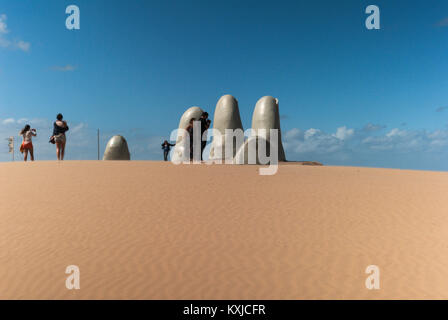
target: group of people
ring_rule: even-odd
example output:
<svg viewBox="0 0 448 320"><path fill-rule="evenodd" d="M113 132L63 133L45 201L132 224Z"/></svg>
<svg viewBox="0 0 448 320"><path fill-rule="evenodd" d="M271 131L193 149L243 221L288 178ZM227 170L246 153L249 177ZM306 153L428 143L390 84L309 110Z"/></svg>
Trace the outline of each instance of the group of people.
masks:
<svg viewBox="0 0 448 320"><path fill-rule="evenodd" d="M50 138L49 142L56 145L56 152L58 160L63 160L65 155L66 137L66 133L69 129L67 122L63 118L63 114L59 114L56 116L56 120L53 125L53 134ZM24 161L27 161L28 157L28 152L30 155L30 160L34 162L34 149L32 141L32 138L37 136L37 130L32 128L29 124L26 124L24 128L18 133L23 139L20 150L24 155Z"/></svg>
<svg viewBox="0 0 448 320"><path fill-rule="evenodd" d="M206 135L204 138L204 134L210 127L211 121L208 117L208 113L204 111L199 119L194 118L190 119L189 123L186 129L185 129L189 136L189 157L190 161L193 161L193 155L194 157L193 148L193 143L194 121L200 121L201 145L201 162L203 159L203 152L206 146L207 142L202 140L206 140ZM162 144L162 148L164 152L164 161L168 161L168 155L170 150L172 146L175 146L175 144L170 144L166 139Z"/></svg>

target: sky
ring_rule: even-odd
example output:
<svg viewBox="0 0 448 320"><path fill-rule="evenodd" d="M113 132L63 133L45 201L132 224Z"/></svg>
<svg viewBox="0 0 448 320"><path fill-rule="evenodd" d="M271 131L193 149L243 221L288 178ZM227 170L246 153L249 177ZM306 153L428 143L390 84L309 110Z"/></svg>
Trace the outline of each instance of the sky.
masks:
<svg viewBox="0 0 448 320"><path fill-rule="evenodd" d="M232 94L238 101L244 129L250 128L253 110L258 99L269 94L279 99L283 140L287 159L318 161L328 165L363 166L448 171L448 1L357 0L323 1L184 0L174 1L130 0L126 1L80 0L0 0L0 161L10 161L6 138L13 135L19 142L18 131L27 123L39 130L34 142L37 160L56 159L54 147L48 143L56 113L62 112L71 129L68 134L67 159L97 159L96 129L100 129L101 154L110 136L121 133L128 141L133 160L162 160L161 144L177 126L182 113L191 106L198 106L209 112L212 120L217 101L224 94ZM365 25L367 5L376 4L380 10L380 30L368 30ZM65 23L67 6L73 4L80 8L80 30L67 30Z"/></svg>

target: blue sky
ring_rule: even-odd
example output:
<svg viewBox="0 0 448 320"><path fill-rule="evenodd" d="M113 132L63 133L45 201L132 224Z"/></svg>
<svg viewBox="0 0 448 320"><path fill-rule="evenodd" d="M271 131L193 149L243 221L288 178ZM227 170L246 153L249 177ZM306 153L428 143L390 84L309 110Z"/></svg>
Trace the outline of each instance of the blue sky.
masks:
<svg viewBox="0 0 448 320"><path fill-rule="evenodd" d="M67 159L96 159L95 128L101 128L101 146L112 134L122 133L128 140L134 159L161 159L160 139L168 137L186 108L197 105L213 114L218 98L225 94L233 94L238 100L244 128L250 128L254 105L261 96L271 95L279 99L286 155L289 160L314 160L333 165L350 165L437 170L448 170L448 107L448 28L448 1L350 1L232 1L146 1L54 0L26 1L0 0L0 14L6 29L0 33L0 136L0 162L9 160L5 138L15 134L26 121L40 130L35 142L37 159L52 159L54 151L47 142L55 114L62 112L72 128L67 149ZM370 4L378 5L381 15L381 30L366 30L364 9ZM67 30L65 8L71 4L79 5L81 13L81 30Z"/></svg>

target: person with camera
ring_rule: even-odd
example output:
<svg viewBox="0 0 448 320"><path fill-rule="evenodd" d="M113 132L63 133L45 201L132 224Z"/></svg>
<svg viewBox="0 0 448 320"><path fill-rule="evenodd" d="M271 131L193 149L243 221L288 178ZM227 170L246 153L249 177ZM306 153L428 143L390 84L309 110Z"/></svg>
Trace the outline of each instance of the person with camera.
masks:
<svg viewBox="0 0 448 320"><path fill-rule="evenodd" d="M36 129L31 129L30 125L28 123L18 134L22 136L23 140L20 150L24 155L24 161L26 162L28 158L28 152L30 155L31 161L34 161L34 150L32 142L32 138L33 136L37 136Z"/></svg>

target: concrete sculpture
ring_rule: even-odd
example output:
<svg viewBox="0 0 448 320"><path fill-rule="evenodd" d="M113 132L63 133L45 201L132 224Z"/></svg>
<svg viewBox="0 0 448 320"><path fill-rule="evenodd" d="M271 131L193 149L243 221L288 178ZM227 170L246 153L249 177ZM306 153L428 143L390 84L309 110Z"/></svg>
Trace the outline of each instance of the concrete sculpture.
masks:
<svg viewBox="0 0 448 320"><path fill-rule="evenodd" d="M172 162L179 163L185 161L189 161L189 150L186 150L185 130L178 130L176 144L172 152ZM179 129L186 129L189 123L192 118L199 120L203 112L201 108L194 106L186 110L182 116L179 122Z"/></svg>
<svg viewBox="0 0 448 320"><path fill-rule="evenodd" d="M267 154L270 154L271 144L275 141L271 141L270 129L277 129L277 137L278 161L286 161L286 159L281 139L281 134L279 110L279 100L270 96L265 96L258 100L253 113L252 124L252 136L247 139L244 144L237 153L233 162L240 164L244 163L245 164L250 163L248 160L249 143L254 143L256 152L256 163L260 163L258 155L258 151L260 143L266 143L266 148ZM263 133L260 129L265 129L265 136Z"/></svg>
<svg viewBox="0 0 448 320"><path fill-rule="evenodd" d="M225 153L226 129L232 129L232 131L240 128L242 134L243 129L237 101L232 95L223 95L217 103L214 115L213 129L218 131L222 134L219 136L214 135L211 145L209 160L223 160L227 159L232 160L243 142L242 140L238 146L238 139L229 136L233 141L233 149L230 155Z"/></svg>
<svg viewBox="0 0 448 320"><path fill-rule="evenodd" d="M130 160L130 155L127 142L126 142L125 138L119 135L116 135L111 138L108 142L104 153L103 160Z"/></svg>
<svg viewBox="0 0 448 320"><path fill-rule="evenodd" d="M278 161L286 161L285 153L283 148L281 136L280 120L279 109L279 100L270 96L265 96L258 100L255 107L252 120L252 128L257 136L259 135L258 129L266 129L266 138L269 143L272 143L270 136L270 129L278 129L278 137L277 141L278 145Z"/></svg>

